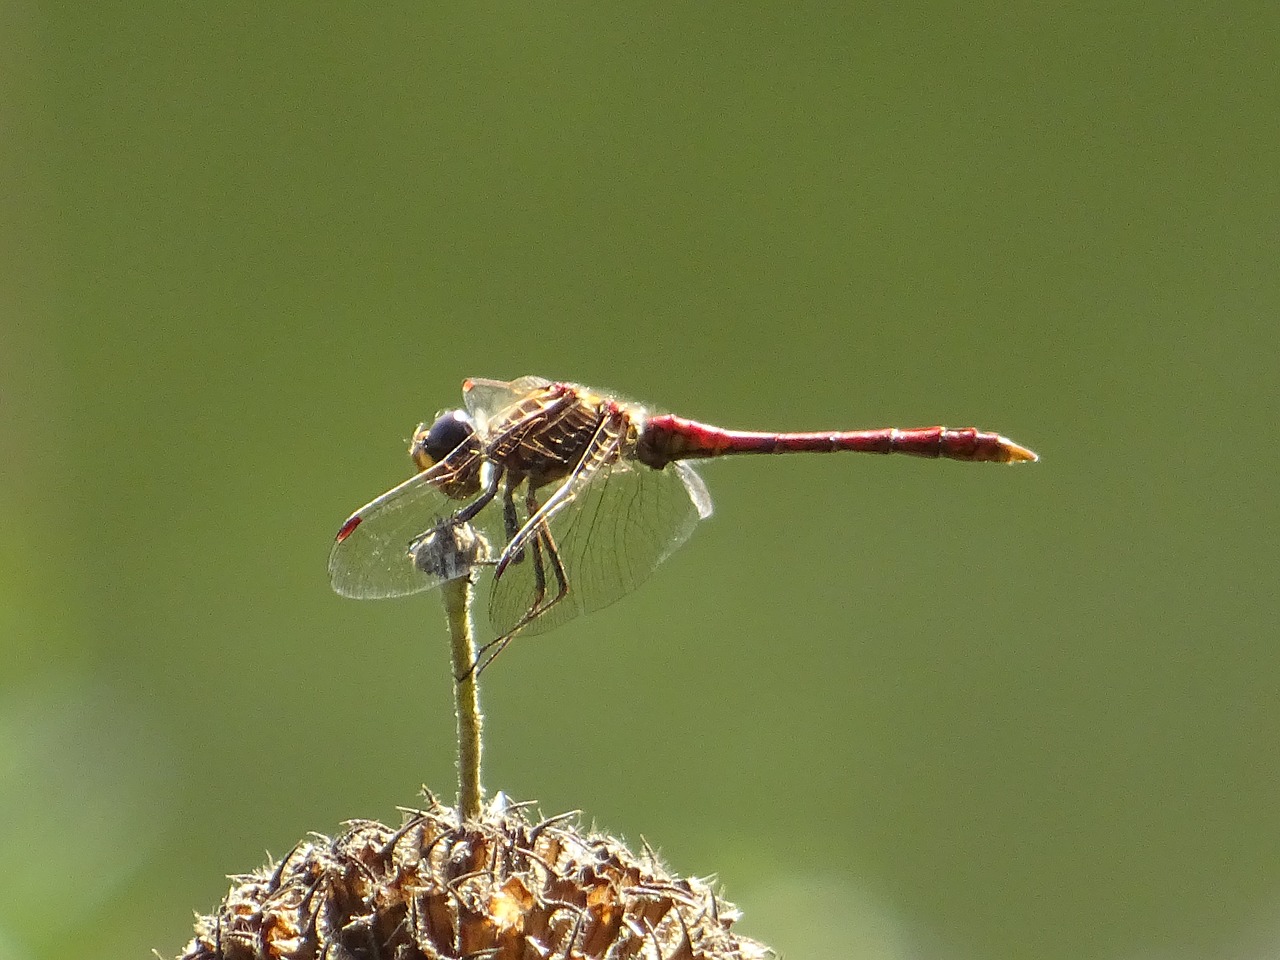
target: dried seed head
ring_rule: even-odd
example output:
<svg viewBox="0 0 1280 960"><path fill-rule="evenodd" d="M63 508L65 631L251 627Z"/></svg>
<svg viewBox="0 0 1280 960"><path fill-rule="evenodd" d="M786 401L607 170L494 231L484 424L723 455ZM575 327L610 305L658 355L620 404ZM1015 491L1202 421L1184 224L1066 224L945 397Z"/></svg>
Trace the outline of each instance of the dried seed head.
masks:
<svg viewBox="0 0 1280 960"><path fill-rule="evenodd" d="M487 560L491 553L489 543L469 523L456 523L451 520L444 520L409 545L409 554L417 568L424 573L447 581L470 576L476 565Z"/></svg>
<svg viewBox="0 0 1280 960"><path fill-rule="evenodd" d="M398 831L372 821L353 821L339 838L303 841L280 864L238 878L216 914L200 918L182 960L261 960L281 958L423 960L484 956L499 960L553 960L557 958L598 958L612 960L762 960L772 955L766 947L730 931L739 914L701 881L668 875L650 852L638 858L613 837L581 835L564 816L533 825L499 795L481 820L460 823L455 811L434 803L429 810L411 811Z"/></svg>

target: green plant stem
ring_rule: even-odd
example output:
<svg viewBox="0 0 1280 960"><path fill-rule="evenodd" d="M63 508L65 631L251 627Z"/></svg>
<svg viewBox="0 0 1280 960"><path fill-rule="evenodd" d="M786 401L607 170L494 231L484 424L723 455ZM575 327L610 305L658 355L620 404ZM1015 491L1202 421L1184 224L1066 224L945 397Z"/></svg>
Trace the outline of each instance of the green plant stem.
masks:
<svg viewBox="0 0 1280 960"><path fill-rule="evenodd" d="M478 672L474 667L476 653L471 618L472 584L470 576L463 576L443 583L442 593L451 641L453 672L455 678L455 709L458 735L459 813L463 821L479 819L483 800L481 779L482 727L483 720L479 705Z"/></svg>

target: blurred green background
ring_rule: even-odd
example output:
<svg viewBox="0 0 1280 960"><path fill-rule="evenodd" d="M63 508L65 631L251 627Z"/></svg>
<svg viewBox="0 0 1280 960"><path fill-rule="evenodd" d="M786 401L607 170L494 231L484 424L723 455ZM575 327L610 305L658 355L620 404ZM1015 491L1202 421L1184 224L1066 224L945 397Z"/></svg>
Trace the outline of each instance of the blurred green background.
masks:
<svg viewBox="0 0 1280 960"><path fill-rule="evenodd" d="M355 816L395 821L423 783L453 796L453 724L442 614L434 597L361 604L331 594L324 566L334 529L352 509L410 473L404 442L418 421L457 403L463 376L570 378L730 427L801 428L977 423L1033 446L1044 461L1018 469L889 458L743 459L704 470L718 513L638 594L548 636L516 643L486 675L487 785L657 846L680 873L717 874L746 915L739 928L794 958L1059 958L1272 956L1280 940L1280 665L1275 626L1280 170L1275 4L393 4L365 14L304 4L16 3L0 6L4 220L0 272L0 509L0 959L174 955L235 874Z"/></svg>

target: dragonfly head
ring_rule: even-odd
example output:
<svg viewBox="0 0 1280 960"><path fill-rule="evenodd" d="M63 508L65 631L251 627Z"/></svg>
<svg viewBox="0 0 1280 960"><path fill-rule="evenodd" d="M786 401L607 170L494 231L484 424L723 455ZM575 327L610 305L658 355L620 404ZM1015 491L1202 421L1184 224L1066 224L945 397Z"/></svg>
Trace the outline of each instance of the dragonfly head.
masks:
<svg viewBox="0 0 1280 960"><path fill-rule="evenodd" d="M476 435L475 427L468 413L463 410L451 410L440 414L430 426L423 424L415 431L410 449L410 453L420 470L426 470L438 463L463 444L472 442Z"/></svg>

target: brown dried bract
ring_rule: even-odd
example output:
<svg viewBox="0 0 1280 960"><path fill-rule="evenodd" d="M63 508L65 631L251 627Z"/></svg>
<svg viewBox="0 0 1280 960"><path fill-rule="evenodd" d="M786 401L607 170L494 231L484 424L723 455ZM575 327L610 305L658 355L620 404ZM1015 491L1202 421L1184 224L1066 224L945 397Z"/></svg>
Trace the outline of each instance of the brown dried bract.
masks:
<svg viewBox="0 0 1280 960"><path fill-rule="evenodd" d="M548 960L566 958L673 960L761 960L772 955L766 947L730 931L739 914L700 880L670 877L649 850L639 859L613 837L580 835L566 816L532 824L499 795L481 820L459 823L456 811L433 803L429 810L411 811L398 831L373 821L353 821L339 838L302 841L279 865L238 878L216 914L200 918L182 960L405 960L482 957L494 960Z"/></svg>

